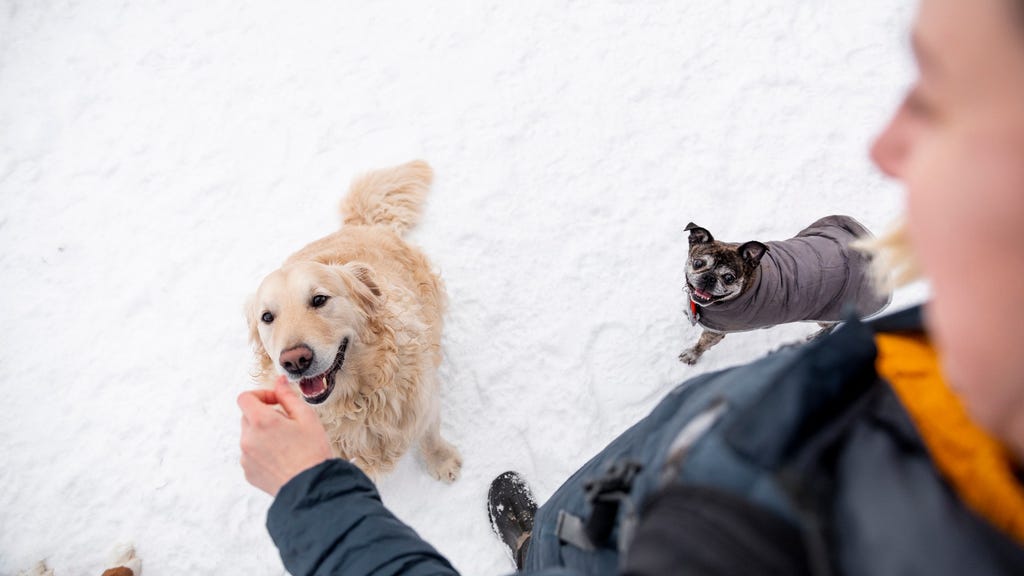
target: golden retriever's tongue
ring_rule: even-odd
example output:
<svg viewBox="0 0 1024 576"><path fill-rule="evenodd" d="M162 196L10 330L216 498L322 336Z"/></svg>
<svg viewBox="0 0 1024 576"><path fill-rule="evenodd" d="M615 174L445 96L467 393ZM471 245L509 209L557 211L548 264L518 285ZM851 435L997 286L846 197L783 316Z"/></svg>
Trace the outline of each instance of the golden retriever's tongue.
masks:
<svg viewBox="0 0 1024 576"><path fill-rule="evenodd" d="M299 386L303 394L308 397L314 397L324 392L327 388L325 378L321 376L303 379L299 382Z"/></svg>

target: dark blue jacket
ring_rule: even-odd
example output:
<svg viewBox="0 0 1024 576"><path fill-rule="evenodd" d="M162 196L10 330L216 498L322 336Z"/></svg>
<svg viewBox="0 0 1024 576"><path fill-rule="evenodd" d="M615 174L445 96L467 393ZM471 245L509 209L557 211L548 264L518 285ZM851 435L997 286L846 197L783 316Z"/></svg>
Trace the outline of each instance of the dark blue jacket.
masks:
<svg viewBox="0 0 1024 576"><path fill-rule="evenodd" d="M570 478L538 511L525 567L532 574L792 574L800 573L884 576L889 574L974 575L1024 574L1024 549L967 508L935 468L913 424L889 387L874 371L874 331L920 332L920 311L915 309L865 325L854 320L814 344L785 349L751 364L701 376L673 390L650 415L633 426ZM335 459L301 473L282 488L270 510L267 525L288 570L295 576L314 575L456 574L448 561L384 508L372 484L354 465ZM561 532L559 518L570 516L586 519L590 511L583 486L614 463L628 460L644 465L619 512L611 538L587 550ZM717 420L687 444L684 458L673 457L696 417L714 408Z"/></svg>

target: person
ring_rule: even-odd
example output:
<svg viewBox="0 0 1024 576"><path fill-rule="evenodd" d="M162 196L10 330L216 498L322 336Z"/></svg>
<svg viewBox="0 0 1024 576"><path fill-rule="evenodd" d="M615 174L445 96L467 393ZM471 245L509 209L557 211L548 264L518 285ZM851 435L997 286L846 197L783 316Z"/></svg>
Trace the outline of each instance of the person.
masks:
<svg viewBox="0 0 1024 576"><path fill-rule="evenodd" d="M1024 309L1017 301L1024 289L1024 14L1023 0L921 0L912 39L920 77L870 151L878 168L904 184L908 197L903 227L878 243L876 262L909 276L918 270L932 285L928 304L866 324L852 320L814 342L777 351L753 363L698 377L671 392L654 410L581 468L543 506L535 507L522 478L513 473L500 476L492 486L490 508L499 535L515 554L518 568L540 574L1020 574L1024 572L1024 355L1017 350ZM292 574L454 574L451 564L382 506L371 483L353 465L331 457L315 417L284 384L274 390L242 393L241 463L249 482L275 496L266 523L287 568Z"/></svg>

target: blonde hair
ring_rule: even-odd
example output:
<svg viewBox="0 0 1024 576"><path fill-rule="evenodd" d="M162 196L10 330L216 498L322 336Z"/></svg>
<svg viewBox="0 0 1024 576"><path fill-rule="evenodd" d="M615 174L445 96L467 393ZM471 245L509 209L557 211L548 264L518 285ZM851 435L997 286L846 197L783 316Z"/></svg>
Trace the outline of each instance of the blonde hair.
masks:
<svg viewBox="0 0 1024 576"><path fill-rule="evenodd" d="M853 244L854 248L872 256L871 272L876 288L883 293L889 292L898 287L906 285L921 278L921 269L911 246L905 221L900 221L891 231L881 236L862 239Z"/></svg>

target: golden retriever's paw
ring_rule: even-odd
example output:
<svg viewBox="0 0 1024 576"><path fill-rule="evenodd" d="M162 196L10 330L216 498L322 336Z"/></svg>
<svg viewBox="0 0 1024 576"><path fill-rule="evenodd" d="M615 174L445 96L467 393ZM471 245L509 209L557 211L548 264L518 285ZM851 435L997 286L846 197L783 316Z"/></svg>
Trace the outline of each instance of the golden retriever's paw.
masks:
<svg viewBox="0 0 1024 576"><path fill-rule="evenodd" d="M123 543L116 545L109 557L109 563L112 567L104 572L103 576L141 576L141 559L137 557L134 548L131 544Z"/></svg>
<svg viewBox="0 0 1024 576"><path fill-rule="evenodd" d="M446 483L453 483L459 478L462 466L462 458L458 451L454 447L448 446L439 450L429 458L428 465L433 476L437 479Z"/></svg>
<svg viewBox="0 0 1024 576"><path fill-rule="evenodd" d="M31 570L18 572L18 576L54 576L53 570L48 567L45 561L39 561Z"/></svg>

